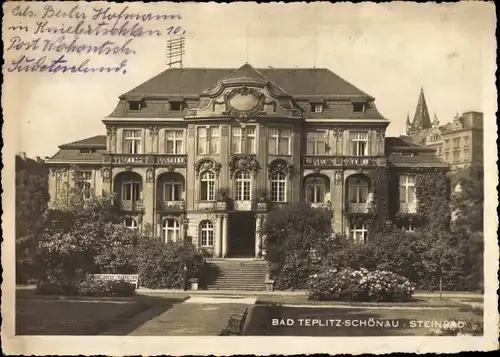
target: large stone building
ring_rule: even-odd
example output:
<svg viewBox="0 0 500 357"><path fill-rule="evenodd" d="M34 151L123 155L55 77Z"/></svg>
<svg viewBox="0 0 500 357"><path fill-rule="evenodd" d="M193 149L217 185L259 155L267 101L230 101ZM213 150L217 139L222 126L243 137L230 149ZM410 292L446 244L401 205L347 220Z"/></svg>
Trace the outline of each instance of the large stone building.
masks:
<svg viewBox="0 0 500 357"><path fill-rule="evenodd" d="M452 121L442 126L435 114L431 123L431 121L423 89L421 89L413 121L411 122L408 114L406 124L406 134L411 137L412 141L421 144L425 145L435 150L437 156L450 165L451 169L454 171L469 167L473 163L483 162L483 113L473 111L464 113L455 117Z"/></svg>
<svg viewBox="0 0 500 357"><path fill-rule="evenodd" d="M372 200L372 182L377 168L388 168L399 172L399 199L399 208L408 213L416 210L415 179L404 170L413 167L446 167L435 155L433 150L401 138L385 138L385 131L390 122L379 113L372 97L327 69L256 69L246 63L240 69L214 69L196 68L168 69L119 97L117 108L104 120L106 135L92 137L60 146L60 151L46 162L51 166L50 191L54 203L64 183L72 182L74 175L71 167L77 165L82 175L85 198L92 192L99 194L115 193L117 203L128 216L124 223L131 228L141 228L150 223L156 235L168 240L188 239L217 257L261 257L262 236L258 232L269 210L300 201L309 202L312 206L333 210L332 227L337 232L343 232L358 241L364 241L370 233L366 222Z"/></svg>

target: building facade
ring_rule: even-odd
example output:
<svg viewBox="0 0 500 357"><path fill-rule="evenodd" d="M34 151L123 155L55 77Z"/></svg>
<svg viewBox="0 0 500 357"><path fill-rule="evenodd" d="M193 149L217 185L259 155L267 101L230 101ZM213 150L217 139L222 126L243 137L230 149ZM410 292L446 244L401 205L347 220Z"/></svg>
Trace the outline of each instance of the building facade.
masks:
<svg viewBox="0 0 500 357"><path fill-rule="evenodd" d="M407 128L406 133L414 142L425 145L435 150L438 157L450 165L451 169L455 171L469 167L473 163L483 162L483 113L473 111L464 113L455 117L451 122L441 125L436 115L431 122L427 105L423 89L421 89L419 98L415 112L413 121L411 123L408 115L406 123Z"/></svg>
<svg viewBox="0 0 500 357"><path fill-rule="evenodd" d="M262 238L259 232L270 210L305 200L314 207L332 210L332 228L358 241L364 241L369 235L366 221L372 200L373 177L379 167L401 172L399 184L401 209L411 212L416 210L415 183L411 175L405 175L405 169L412 167L445 167L432 150L402 138L385 138L385 131L390 122L379 113L372 97L327 69L256 69L246 63L240 69L215 69L187 68L166 70L121 96L117 107L103 122L106 127L106 135L89 138L60 146L57 154L47 161L51 168L50 187L52 201L56 202L62 186L73 182L75 174L71 168L76 165L83 182L83 195L115 193L117 203L127 216L124 223L130 228L141 229L150 224L155 234L166 241L187 239L217 257L262 257Z"/></svg>

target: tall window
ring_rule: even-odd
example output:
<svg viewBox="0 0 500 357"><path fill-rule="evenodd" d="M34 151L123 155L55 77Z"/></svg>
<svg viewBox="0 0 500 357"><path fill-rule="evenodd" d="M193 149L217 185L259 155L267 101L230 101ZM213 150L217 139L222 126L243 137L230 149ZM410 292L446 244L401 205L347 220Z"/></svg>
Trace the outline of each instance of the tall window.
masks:
<svg viewBox="0 0 500 357"><path fill-rule="evenodd" d="M165 242L175 242L179 240L180 238L180 225L178 221L174 219L164 219L162 225L163 232L163 236L165 240Z"/></svg>
<svg viewBox="0 0 500 357"><path fill-rule="evenodd" d="M164 183L163 200L166 201L181 201L182 197L182 182L178 181L170 181Z"/></svg>
<svg viewBox="0 0 500 357"><path fill-rule="evenodd" d="M270 154L289 155L291 151L291 129L287 128L269 128L268 143L268 153Z"/></svg>
<svg viewBox="0 0 500 357"><path fill-rule="evenodd" d="M287 179L285 173L281 172L277 172L272 175L271 180L271 200L274 202L286 202L286 189Z"/></svg>
<svg viewBox="0 0 500 357"><path fill-rule="evenodd" d="M127 218L124 220L124 224L127 228L132 229L137 229L138 227L137 221L135 219L131 218Z"/></svg>
<svg viewBox="0 0 500 357"><path fill-rule="evenodd" d="M242 128L240 127L232 127L231 130L231 149L232 153L241 153L242 151Z"/></svg>
<svg viewBox="0 0 500 357"><path fill-rule="evenodd" d="M403 203L415 203L416 201L415 181L415 177L414 176L406 175L401 175L399 180L400 202Z"/></svg>
<svg viewBox="0 0 500 357"><path fill-rule="evenodd" d="M125 130L123 131L124 141L124 153L131 154L137 154L141 153L141 148L142 134L141 130Z"/></svg>
<svg viewBox="0 0 500 357"><path fill-rule="evenodd" d="M85 171L83 172L82 173L82 187L83 199L86 200L90 199L92 192L92 172L90 171Z"/></svg>
<svg viewBox="0 0 500 357"><path fill-rule="evenodd" d="M316 104L312 104L312 111L316 113L320 113L323 112L323 104L319 103L314 103Z"/></svg>
<svg viewBox="0 0 500 357"><path fill-rule="evenodd" d="M215 126L210 127L198 127L198 154L217 154L219 151L219 127Z"/></svg>
<svg viewBox="0 0 500 357"><path fill-rule="evenodd" d="M366 131L351 131L350 133L351 149L352 155L357 156L367 156L368 154L368 132Z"/></svg>
<svg viewBox="0 0 500 357"><path fill-rule="evenodd" d="M453 146L454 148L458 148L460 145L460 138L453 138Z"/></svg>
<svg viewBox="0 0 500 357"><path fill-rule="evenodd" d="M350 223L350 236L353 241L357 243L362 243L366 242L368 231L364 221L360 219L352 219Z"/></svg>
<svg viewBox="0 0 500 357"><path fill-rule="evenodd" d="M202 221L200 225L200 240L201 246L206 247L210 247L214 245L214 230L213 225L211 221Z"/></svg>
<svg viewBox="0 0 500 357"><path fill-rule="evenodd" d="M241 171L236 172L235 177L236 189L235 200L247 201L251 200L251 174L247 171L239 170Z"/></svg>
<svg viewBox="0 0 500 357"><path fill-rule="evenodd" d="M307 155L325 155L326 151L325 131L312 131L307 133Z"/></svg>
<svg viewBox="0 0 500 357"><path fill-rule="evenodd" d="M326 185L324 178L320 177L308 177L305 181L306 201L310 203L320 203L324 202Z"/></svg>
<svg viewBox="0 0 500 357"><path fill-rule="evenodd" d="M183 130L167 130L166 133L166 153L169 154L182 154L183 152Z"/></svg>
<svg viewBox="0 0 500 357"><path fill-rule="evenodd" d="M123 182L122 183L122 200L127 201L137 201L141 199L141 184L140 182L132 181L125 181Z"/></svg>
<svg viewBox="0 0 500 357"><path fill-rule="evenodd" d="M464 146L466 146L466 147L470 145L469 138L469 136L465 136L464 139Z"/></svg>
<svg viewBox="0 0 500 357"><path fill-rule="evenodd" d="M254 127L247 127L246 130L246 152L249 153L256 153L256 145L255 147L256 141L256 128Z"/></svg>
<svg viewBox="0 0 500 357"><path fill-rule="evenodd" d="M214 201L215 199L215 173L212 171L205 171L200 174L201 191L200 194L200 200L203 201Z"/></svg>
<svg viewBox="0 0 500 357"><path fill-rule="evenodd" d="M347 182L348 186L348 201L351 203L367 203L368 200L369 188L368 182L362 178L356 177L349 177Z"/></svg>

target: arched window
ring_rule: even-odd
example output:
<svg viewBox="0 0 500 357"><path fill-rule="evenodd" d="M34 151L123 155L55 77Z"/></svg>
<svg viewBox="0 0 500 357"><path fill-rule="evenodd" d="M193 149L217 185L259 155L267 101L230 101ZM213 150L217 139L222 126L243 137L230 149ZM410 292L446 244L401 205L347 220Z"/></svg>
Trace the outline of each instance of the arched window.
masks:
<svg viewBox="0 0 500 357"><path fill-rule="evenodd" d="M244 170L236 171L235 178L236 190L235 199L239 201L247 201L251 200L251 175L248 171Z"/></svg>
<svg viewBox="0 0 500 357"><path fill-rule="evenodd" d="M287 181L286 174L280 171L274 173L271 177L271 200L274 202L286 202L286 191Z"/></svg>
<svg viewBox="0 0 500 357"><path fill-rule="evenodd" d="M163 235L165 242L175 242L179 240L180 236L180 225L178 221L174 219L164 219L163 222L162 226L163 230Z"/></svg>
<svg viewBox="0 0 500 357"><path fill-rule="evenodd" d="M358 177L349 177L348 180L348 201L351 203L367 203L369 191L369 187L368 183L365 179Z"/></svg>
<svg viewBox="0 0 500 357"><path fill-rule="evenodd" d="M124 224L127 228L132 229L137 229L138 227L137 221L135 219L131 218L127 218L124 220Z"/></svg>
<svg viewBox="0 0 500 357"><path fill-rule="evenodd" d="M320 203L324 202L326 189L327 186L326 181L323 177L312 176L305 179L306 202L311 203Z"/></svg>
<svg viewBox="0 0 500 357"><path fill-rule="evenodd" d="M214 201L215 199L215 173L212 171L207 170L209 171L205 171L200 174L200 200L203 201Z"/></svg>
<svg viewBox="0 0 500 357"><path fill-rule="evenodd" d="M202 247L210 247L214 245L214 230L213 225L211 221L205 220L207 221L202 221L200 224L200 243Z"/></svg>

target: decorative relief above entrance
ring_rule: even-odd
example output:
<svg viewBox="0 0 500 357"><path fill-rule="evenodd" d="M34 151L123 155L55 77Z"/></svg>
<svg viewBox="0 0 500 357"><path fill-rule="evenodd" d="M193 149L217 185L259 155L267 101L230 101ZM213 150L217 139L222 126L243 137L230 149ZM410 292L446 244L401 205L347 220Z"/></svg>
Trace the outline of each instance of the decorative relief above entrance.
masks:
<svg viewBox="0 0 500 357"><path fill-rule="evenodd" d="M247 170L251 172L255 177L260 169L260 166L254 156L246 154L240 155L233 155L229 163L230 176L233 177L234 173L239 170Z"/></svg>
<svg viewBox="0 0 500 357"><path fill-rule="evenodd" d="M286 174L287 176L291 178L293 176L294 172L294 166L282 159L277 159L267 165L268 168L268 172L270 176L278 172L282 172Z"/></svg>

